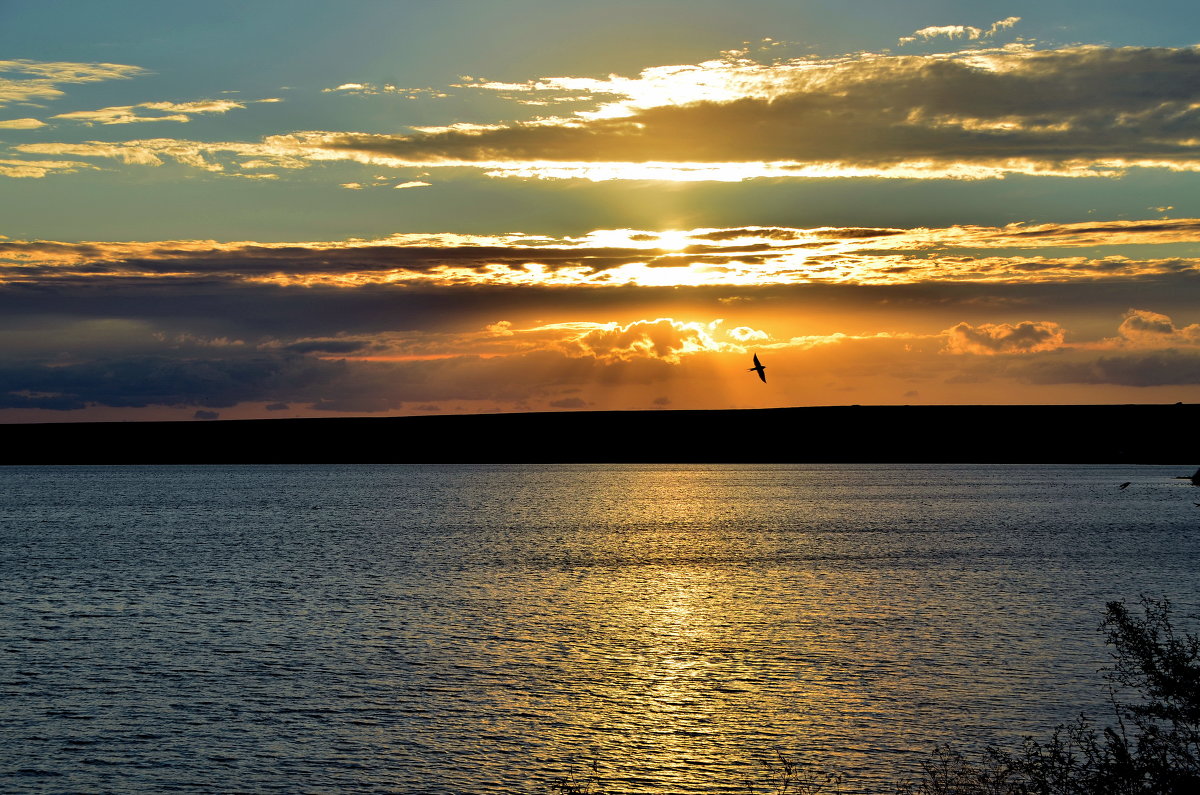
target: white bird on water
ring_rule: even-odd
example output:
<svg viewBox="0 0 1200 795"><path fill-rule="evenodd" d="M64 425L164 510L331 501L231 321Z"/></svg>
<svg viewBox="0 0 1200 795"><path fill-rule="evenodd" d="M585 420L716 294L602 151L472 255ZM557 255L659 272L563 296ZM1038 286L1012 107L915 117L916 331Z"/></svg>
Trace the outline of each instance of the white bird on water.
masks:
<svg viewBox="0 0 1200 795"><path fill-rule="evenodd" d="M753 361L754 365L752 368L748 368L748 371L757 372L758 376L762 382L766 383L765 372L765 367L760 362L756 354L753 354Z"/></svg>

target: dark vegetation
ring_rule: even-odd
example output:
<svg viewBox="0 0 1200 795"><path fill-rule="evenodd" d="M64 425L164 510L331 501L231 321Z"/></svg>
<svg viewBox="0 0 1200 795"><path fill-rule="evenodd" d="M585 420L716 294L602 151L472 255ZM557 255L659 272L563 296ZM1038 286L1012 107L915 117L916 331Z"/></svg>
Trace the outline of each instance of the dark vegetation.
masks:
<svg viewBox="0 0 1200 795"><path fill-rule="evenodd" d="M1102 723L1082 716L1075 722L1057 727L1046 740L1029 737L1015 750L992 746L972 756L950 745L939 746L921 763L921 774L894 787L896 795L1186 795L1200 792L1200 636L1177 628L1170 601L1141 597L1139 612L1119 601L1109 602L1101 626L1115 663L1106 674L1113 714ZM778 751L775 760L766 764L756 780L742 782L747 795L831 795L840 792L841 776ZM589 775L552 782L549 791L566 795L603 795L607 791L592 768Z"/></svg>

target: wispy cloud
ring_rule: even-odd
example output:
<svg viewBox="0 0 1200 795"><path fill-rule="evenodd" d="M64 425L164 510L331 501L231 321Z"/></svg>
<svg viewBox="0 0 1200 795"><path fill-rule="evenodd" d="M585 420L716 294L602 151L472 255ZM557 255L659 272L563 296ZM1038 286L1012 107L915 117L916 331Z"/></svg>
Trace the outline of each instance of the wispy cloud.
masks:
<svg viewBox="0 0 1200 795"><path fill-rule="evenodd" d="M701 64L647 69L636 77L544 78L522 84L474 82L462 86L511 96L581 94L594 98L592 109L527 122L448 125L401 135L314 131L269 136L256 143L152 139L114 143L18 145L17 151L39 154L122 158L126 163L157 164L164 156L213 171L268 165L294 168L338 160L395 168L472 168L493 176L558 179L713 180L802 177L991 178L1014 174L1090 177L1119 175L1132 168L1200 171L1200 49L1076 47L1048 51L1015 46L932 55L864 55L832 59L807 58L764 64L731 55ZM123 120L125 108L92 112ZM161 110L169 118L175 111L164 102Z"/></svg>
<svg viewBox="0 0 1200 795"><path fill-rule="evenodd" d="M960 39L977 40L990 38L998 32L1012 28L1016 23L1020 22L1021 17L1012 16L996 21L986 30L977 27L960 25L930 26L917 30L911 35L898 39L901 45L910 43L920 40L928 41L935 38L944 37L951 39Z"/></svg>
<svg viewBox="0 0 1200 795"><path fill-rule="evenodd" d="M4 120L0 121L0 129L24 130L25 129L36 129L45 126L45 123L35 118L21 118L17 119Z"/></svg>
<svg viewBox="0 0 1200 795"><path fill-rule="evenodd" d="M0 158L0 175L12 178L42 178L52 174L69 174L77 171L96 168L92 163L78 161L15 159L6 159Z"/></svg>
<svg viewBox="0 0 1200 795"><path fill-rule="evenodd" d="M269 139L262 143L222 142L202 142L171 138L154 138L112 142L48 143L20 144L13 148L19 152L40 155L60 155L114 159L128 165L160 166L169 161L212 172L253 169L293 169L309 167L320 155L289 144Z"/></svg>
<svg viewBox="0 0 1200 795"><path fill-rule="evenodd" d="M245 103L226 100L202 100L187 102L148 102L125 106L114 106L91 111L79 111L57 114L51 118L94 124L111 125L150 122L189 122L195 114L222 114L234 109L245 108Z"/></svg>
<svg viewBox="0 0 1200 795"><path fill-rule="evenodd" d="M426 87L422 88L403 87L388 83L380 85L361 82L346 82L337 86L322 89L322 93L332 93L356 96L394 95L409 99L417 99L422 97L445 98L450 95L443 90Z"/></svg>
<svg viewBox="0 0 1200 795"><path fill-rule="evenodd" d="M59 85L78 84L129 78L148 73L144 68L130 65L103 63L50 62L27 60L0 60L0 107L12 103L56 99L64 95Z"/></svg>
<svg viewBox="0 0 1200 795"><path fill-rule="evenodd" d="M496 174L642 179L709 172L710 177L865 176L986 178L1011 173L1093 176L1118 173L1133 166L1196 170L1199 82L1183 75L1200 75L1200 52L1195 49L1081 47L1044 51L1013 47L929 56L864 56L838 59L796 59L770 65L729 58L692 66L659 67L632 78L583 79L547 78L524 84L472 84L481 89L525 93L584 92L603 99L596 108L562 119L507 125L503 129L449 130L410 136L336 134L305 142L330 152L396 165L475 165Z"/></svg>

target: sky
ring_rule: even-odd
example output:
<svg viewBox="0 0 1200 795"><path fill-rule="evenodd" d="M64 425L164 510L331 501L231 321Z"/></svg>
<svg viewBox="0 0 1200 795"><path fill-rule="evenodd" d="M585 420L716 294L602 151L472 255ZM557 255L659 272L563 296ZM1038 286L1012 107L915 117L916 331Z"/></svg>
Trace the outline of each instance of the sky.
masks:
<svg viewBox="0 0 1200 795"><path fill-rule="evenodd" d="M0 0L0 422L371 416L529 411L720 409L820 405L1144 403L1200 402L1200 9L1190 2L952 2L876 0L504 0L177 3L75 0ZM766 384L747 370L755 353L766 367Z"/></svg>

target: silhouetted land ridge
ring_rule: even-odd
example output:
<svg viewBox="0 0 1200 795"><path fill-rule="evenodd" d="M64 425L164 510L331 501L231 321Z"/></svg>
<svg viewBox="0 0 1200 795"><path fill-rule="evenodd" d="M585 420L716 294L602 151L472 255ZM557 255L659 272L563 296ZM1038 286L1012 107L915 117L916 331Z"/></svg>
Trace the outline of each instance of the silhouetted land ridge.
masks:
<svg viewBox="0 0 1200 795"><path fill-rule="evenodd" d="M6 441L0 463L99 463L286 463L731 462L1162 463L1195 464L1200 455L1191 446L1200 417L1200 405L940 406L848 406L706 411L573 412L369 418L339 418L138 423L58 423L3 426Z"/></svg>

